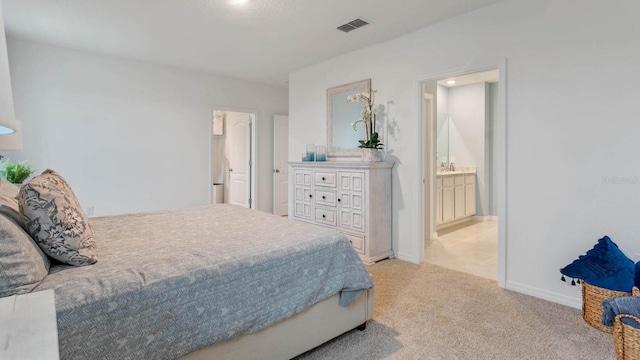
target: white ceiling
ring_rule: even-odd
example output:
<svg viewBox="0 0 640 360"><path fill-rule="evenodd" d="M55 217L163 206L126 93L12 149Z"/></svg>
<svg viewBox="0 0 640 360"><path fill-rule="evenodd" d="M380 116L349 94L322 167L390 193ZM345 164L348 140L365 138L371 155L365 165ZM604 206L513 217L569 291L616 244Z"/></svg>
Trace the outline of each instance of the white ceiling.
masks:
<svg viewBox="0 0 640 360"><path fill-rule="evenodd" d="M290 72L326 59L401 35L502 0L251 0L244 6L231 5L234 0L3 0L7 36L123 57L277 85L284 86ZM352 20L359 16L373 24L348 33L337 31L337 26Z"/></svg>

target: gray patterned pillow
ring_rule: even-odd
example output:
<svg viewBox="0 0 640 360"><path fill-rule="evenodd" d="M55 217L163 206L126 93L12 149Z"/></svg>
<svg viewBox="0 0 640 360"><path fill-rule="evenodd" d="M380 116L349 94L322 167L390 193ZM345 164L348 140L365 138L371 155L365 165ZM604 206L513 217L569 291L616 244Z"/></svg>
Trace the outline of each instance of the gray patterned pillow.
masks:
<svg viewBox="0 0 640 360"><path fill-rule="evenodd" d="M82 266L94 264L97 260L97 249L92 228L77 199L66 181L56 172L48 169L32 179L21 188L18 199L22 221L27 231L46 254L55 259L71 265Z"/></svg>
<svg viewBox="0 0 640 360"><path fill-rule="evenodd" d="M47 276L50 265L48 258L42 252L25 231L22 227L15 223L7 217L0 215L0 298L8 296L27 293L31 291Z"/></svg>
<svg viewBox="0 0 640 360"><path fill-rule="evenodd" d="M19 193L20 187L10 182L4 178L0 176L0 195L15 199Z"/></svg>
<svg viewBox="0 0 640 360"><path fill-rule="evenodd" d="M19 206L16 197L18 196L20 188L16 185L11 183L4 178L0 177L0 214L7 216L21 226L23 226L21 218L19 214Z"/></svg>

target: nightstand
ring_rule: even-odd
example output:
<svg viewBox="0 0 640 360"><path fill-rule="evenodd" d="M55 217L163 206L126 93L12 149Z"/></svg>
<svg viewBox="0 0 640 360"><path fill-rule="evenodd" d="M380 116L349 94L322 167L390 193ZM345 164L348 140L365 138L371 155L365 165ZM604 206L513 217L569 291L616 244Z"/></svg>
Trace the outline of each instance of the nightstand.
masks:
<svg viewBox="0 0 640 360"><path fill-rule="evenodd" d="M22 295L0 298L0 359L41 360L59 360L59 354L54 290L45 290Z"/></svg>

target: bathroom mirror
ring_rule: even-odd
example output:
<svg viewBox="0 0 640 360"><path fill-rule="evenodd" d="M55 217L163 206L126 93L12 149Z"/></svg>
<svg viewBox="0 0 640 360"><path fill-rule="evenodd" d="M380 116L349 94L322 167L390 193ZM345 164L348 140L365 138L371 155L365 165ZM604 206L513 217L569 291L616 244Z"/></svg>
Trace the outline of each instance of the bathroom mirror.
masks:
<svg viewBox="0 0 640 360"><path fill-rule="evenodd" d="M351 124L360 119L360 114L362 107L361 102L347 103L347 97L363 92L369 92L371 87L371 79L364 80L330 88L327 89L327 145L329 157L346 156L361 156L358 150L359 140L365 139L365 135L362 126L357 126L355 132Z"/></svg>
<svg viewBox="0 0 640 360"><path fill-rule="evenodd" d="M442 112L437 112L437 142L437 167L444 163L446 165L450 164L449 163L449 114Z"/></svg>

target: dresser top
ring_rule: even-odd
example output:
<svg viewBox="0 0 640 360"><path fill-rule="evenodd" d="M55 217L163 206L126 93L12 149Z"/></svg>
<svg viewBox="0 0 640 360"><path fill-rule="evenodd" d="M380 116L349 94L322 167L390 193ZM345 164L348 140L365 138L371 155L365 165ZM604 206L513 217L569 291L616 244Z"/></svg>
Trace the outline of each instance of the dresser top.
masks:
<svg viewBox="0 0 640 360"><path fill-rule="evenodd" d="M303 167L326 168L370 168L392 168L395 163L393 162L348 162L336 161L314 162L308 161L310 162L289 162L289 165L293 167Z"/></svg>

